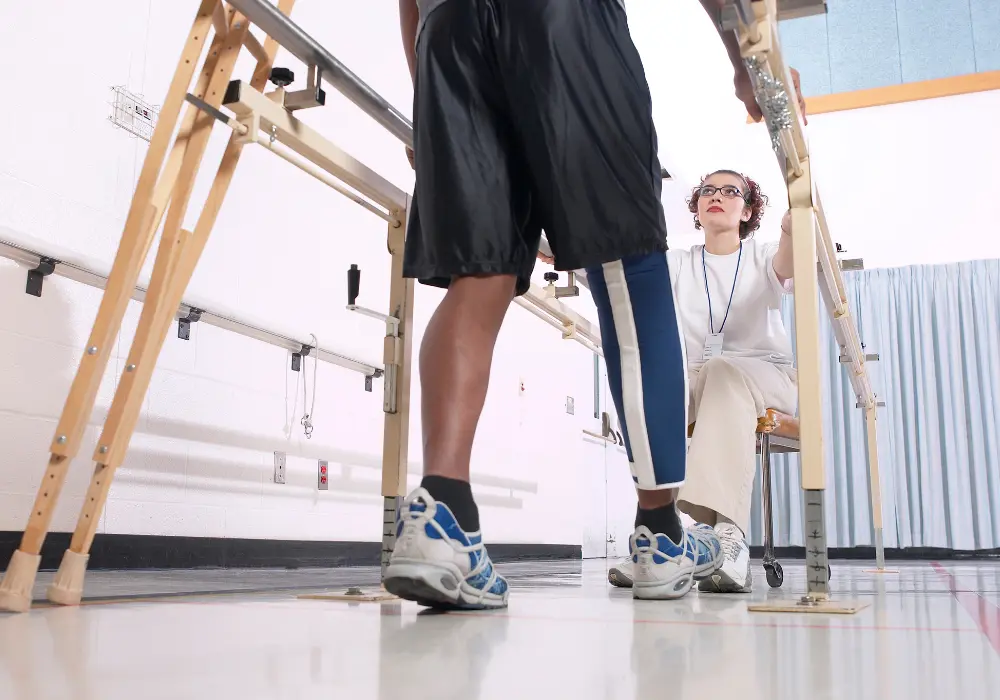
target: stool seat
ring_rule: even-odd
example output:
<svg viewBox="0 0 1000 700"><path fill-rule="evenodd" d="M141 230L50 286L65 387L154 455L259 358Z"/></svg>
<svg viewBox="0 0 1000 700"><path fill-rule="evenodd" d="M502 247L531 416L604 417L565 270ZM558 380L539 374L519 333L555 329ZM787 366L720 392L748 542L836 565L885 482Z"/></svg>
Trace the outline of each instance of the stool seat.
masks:
<svg viewBox="0 0 1000 700"><path fill-rule="evenodd" d="M764 416L758 418L757 428L756 430L757 434L768 434L778 437L786 438L794 440L798 440L800 436L800 425L797 417L783 413L774 409L768 408Z"/></svg>
<svg viewBox="0 0 1000 700"><path fill-rule="evenodd" d="M800 426L798 418L771 408L767 408L764 416L758 418L756 432L758 436L766 434L774 437L783 438L790 441L798 441L800 436ZM693 437L696 422L691 422L688 427L688 437Z"/></svg>

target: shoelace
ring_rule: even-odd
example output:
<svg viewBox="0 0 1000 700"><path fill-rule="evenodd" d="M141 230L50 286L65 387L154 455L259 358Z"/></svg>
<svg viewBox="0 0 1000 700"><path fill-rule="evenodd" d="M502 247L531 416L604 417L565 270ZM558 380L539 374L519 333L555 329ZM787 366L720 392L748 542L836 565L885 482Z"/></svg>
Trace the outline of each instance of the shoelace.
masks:
<svg viewBox="0 0 1000 700"><path fill-rule="evenodd" d="M733 530L725 530L717 533L724 553L727 559L735 561L739 556L744 546L744 541L740 532Z"/></svg>
<svg viewBox="0 0 1000 700"><path fill-rule="evenodd" d="M688 551L692 540L697 544L703 544L710 554L714 550L713 541L716 537L714 531L703 528L693 528L686 531L685 544L685 553ZM694 553L696 558L701 555L700 548L696 547Z"/></svg>

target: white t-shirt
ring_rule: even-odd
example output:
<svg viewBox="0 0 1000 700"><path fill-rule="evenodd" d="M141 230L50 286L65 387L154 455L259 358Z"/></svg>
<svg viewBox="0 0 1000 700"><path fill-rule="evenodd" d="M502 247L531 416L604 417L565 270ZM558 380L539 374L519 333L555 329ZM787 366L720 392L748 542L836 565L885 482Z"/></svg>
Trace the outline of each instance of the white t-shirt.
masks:
<svg viewBox="0 0 1000 700"><path fill-rule="evenodd" d="M706 341L711 332L722 333L722 355L728 356L753 357L781 365L793 365L792 347L781 317L782 296L786 291L773 269L773 259L777 249L777 243L760 243L748 238L742 245L742 254L716 255L705 252L703 269L702 259L703 245L696 245L689 250L669 250L667 256L675 302L684 334L688 367L695 370L704 363ZM706 271L708 293L711 299L712 323L709 319L709 298L706 293Z"/></svg>

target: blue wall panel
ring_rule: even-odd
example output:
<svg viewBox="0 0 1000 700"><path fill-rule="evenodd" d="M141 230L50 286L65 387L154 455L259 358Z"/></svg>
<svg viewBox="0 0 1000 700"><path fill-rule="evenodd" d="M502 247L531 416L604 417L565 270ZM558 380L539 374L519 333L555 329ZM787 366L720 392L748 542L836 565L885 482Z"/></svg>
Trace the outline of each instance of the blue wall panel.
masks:
<svg viewBox="0 0 1000 700"><path fill-rule="evenodd" d="M1000 0L970 0L976 67L978 72L1000 70Z"/></svg>
<svg viewBox="0 0 1000 700"><path fill-rule="evenodd" d="M895 0L898 22L902 77L904 83L957 76L974 73L976 69L972 22L969 0Z"/></svg>
<svg viewBox="0 0 1000 700"><path fill-rule="evenodd" d="M831 81L830 60L827 37L827 19L825 15L816 15L781 22L779 28L780 42L788 65L800 72L803 96L824 95L832 92Z"/></svg>
<svg viewBox="0 0 1000 700"><path fill-rule="evenodd" d="M836 93L860 90L901 83L900 58L895 3L891 0L832 0L828 5L827 22L830 59L832 92Z"/></svg>
<svg viewBox="0 0 1000 700"><path fill-rule="evenodd" d="M779 28L783 47L789 63L801 72L805 96L845 92L996 70L1000 70L1000 0L828 0L828 14L783 21Z"/></svg>

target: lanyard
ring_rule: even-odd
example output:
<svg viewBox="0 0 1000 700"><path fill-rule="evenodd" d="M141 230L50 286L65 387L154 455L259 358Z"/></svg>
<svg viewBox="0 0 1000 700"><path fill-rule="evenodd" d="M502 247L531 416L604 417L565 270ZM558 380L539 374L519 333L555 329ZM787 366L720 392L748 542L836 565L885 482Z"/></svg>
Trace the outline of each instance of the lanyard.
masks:
<svg viewBox="0 0 1000 700"><path fill-rule="evenodd" d="M705 260L705 249L703 246L702 251L703 273L704 273L706 296L708 300L710 325L711 333L715 335L714 325L709 288L707 277L707 268ZM737 265L732 288L724 319L718 333L722 333L731 306L739 271L739 267L742 254L742 240L740 243Z"/></svg>

